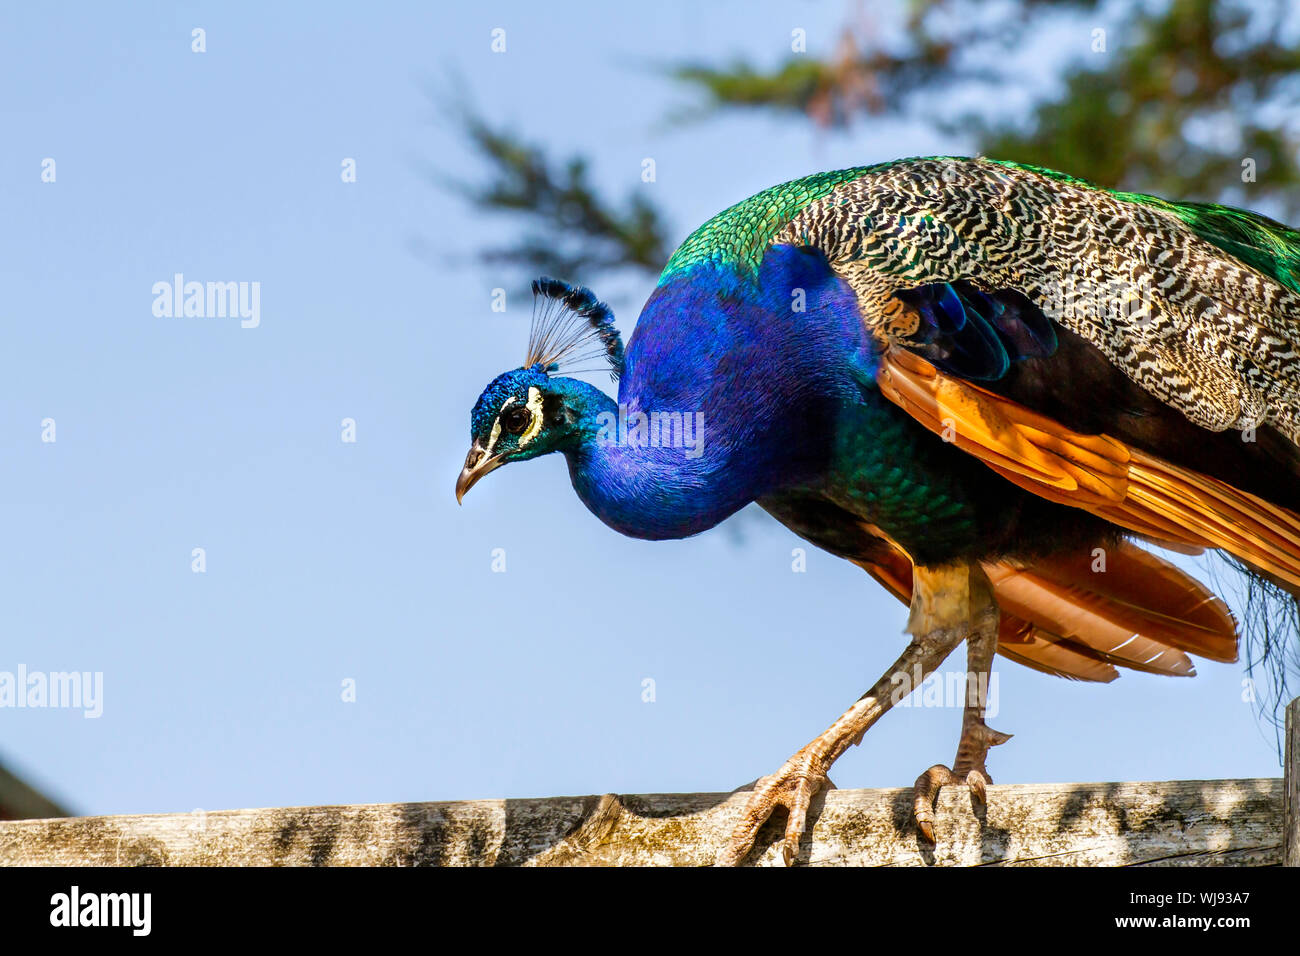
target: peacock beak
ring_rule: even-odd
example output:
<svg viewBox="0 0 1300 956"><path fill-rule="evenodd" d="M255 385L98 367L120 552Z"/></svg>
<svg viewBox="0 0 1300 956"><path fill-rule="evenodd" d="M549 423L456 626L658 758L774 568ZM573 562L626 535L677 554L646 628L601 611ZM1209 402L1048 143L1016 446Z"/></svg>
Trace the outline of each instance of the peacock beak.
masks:
<svg viewBox="0 0 1300 956"><path fill-rule="evenodd" d="M457 480L455 491L458 504L462 501L464 494L479 480L484 476L504 464L504 459L500 456L489 456L479 442L476 440L466 458L465 464Z"/></svg>

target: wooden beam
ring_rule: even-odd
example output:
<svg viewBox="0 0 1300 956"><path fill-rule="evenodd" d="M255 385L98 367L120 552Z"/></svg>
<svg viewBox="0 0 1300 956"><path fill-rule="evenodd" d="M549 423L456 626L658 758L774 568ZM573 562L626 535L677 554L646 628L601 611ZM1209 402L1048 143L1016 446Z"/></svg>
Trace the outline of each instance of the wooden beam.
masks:
<svg viewBox="0 0 1300 956"><path fill-rule="evenodd" d="M1284 845L1283 866L1300 867L1300 698L1296 698L1287 706L1284 753L1285 773Z"/></svg>
<svg viewBox="0 0 1300 956"><path fill-rule="evenodd" d="M175 814L0 822L0 863L16 865L69 864L135 865L711 865L745 803L746 794L670 794L237 810ZM1282 861L1284 787L1281 779L990 786L987 810L976 811L966 787L945 788L939 800L936 848L920 843L910 822L911 790L835 790L815 800L799 861L810 865L1276 865ZM780 857L771 844L780 835L779 820L767 825L749 862L774 866Z"/></svg>

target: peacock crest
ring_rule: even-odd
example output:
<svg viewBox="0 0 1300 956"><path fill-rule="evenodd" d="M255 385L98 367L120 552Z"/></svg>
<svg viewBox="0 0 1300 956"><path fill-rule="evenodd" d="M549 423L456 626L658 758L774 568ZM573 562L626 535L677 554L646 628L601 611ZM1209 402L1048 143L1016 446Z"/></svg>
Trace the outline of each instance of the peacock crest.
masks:
<svg viewBox="0 0 1300 956"><path fill-rule="evenodd" d="M608 370L614 381L618 379L624 368L624 346L618 330L613 326L613 312L587 288L544 276L533 280L534 308L525 366L538 368L546 373L563 372L567 374Z"/></svg>

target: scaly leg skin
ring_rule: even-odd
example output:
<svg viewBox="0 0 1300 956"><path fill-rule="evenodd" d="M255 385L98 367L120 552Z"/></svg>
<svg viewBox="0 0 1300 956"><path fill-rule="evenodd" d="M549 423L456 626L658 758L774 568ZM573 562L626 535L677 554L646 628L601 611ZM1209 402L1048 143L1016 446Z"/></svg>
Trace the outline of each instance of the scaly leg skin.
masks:
<svg viewBox="0 0 1300 956"><path fill-rule="evenodd" d="M834 724L790 758L777 773L759 780L726 849L720 854L716 865L735 866L745 861L760 829L778 806L786 808L788 815L781 854L787 867L794 862L806 824L806 817L812 799L828 782L829 767L852 745L860 742L866 730L938 668L956 646L978 626L981 632L987 629L990 617L995 642L998 615L990 584L977 564L935 569L915 567L912 605L907 628L914 638L892 667Z"/></svg>
<svg viewBox="0 0 1300 956"><path fill-rule="evenodd" d="M997 645L998 620L996 605L992 603L992 613L985 607L974 623L968 642L967 694L961 735L952 768L941 765L932 766L917 779L914 788L914 805L913 814L922 838L931 844L935 843L934 826L934 804L940 790L946 784L968 784L975 800L983 804L986 799L986 786L992 782L984 766L989 748L1006 742L1012 736L987 727L984 719L988 681Z"/></svg>

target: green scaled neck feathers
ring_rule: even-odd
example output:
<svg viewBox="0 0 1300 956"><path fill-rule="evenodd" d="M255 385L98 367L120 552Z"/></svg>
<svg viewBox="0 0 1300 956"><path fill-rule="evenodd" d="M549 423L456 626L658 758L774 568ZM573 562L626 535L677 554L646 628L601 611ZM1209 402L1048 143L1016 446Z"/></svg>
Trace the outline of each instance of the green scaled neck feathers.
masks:
<svg viewBox="0 0 1300 956"><path fill-rule="evenodd" d="M774 236L805 207L829 194L835 187L893 163L887 163L816 174L769 188L731 207L714 217L690 235L670 258L658 282L661 286L673 277L698 265L709 263L748 274L756 274L764 253Z"/></svg>

